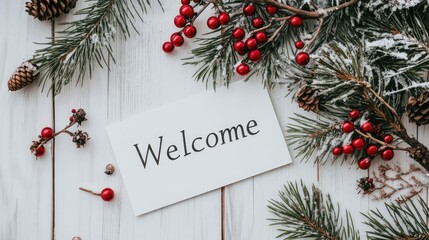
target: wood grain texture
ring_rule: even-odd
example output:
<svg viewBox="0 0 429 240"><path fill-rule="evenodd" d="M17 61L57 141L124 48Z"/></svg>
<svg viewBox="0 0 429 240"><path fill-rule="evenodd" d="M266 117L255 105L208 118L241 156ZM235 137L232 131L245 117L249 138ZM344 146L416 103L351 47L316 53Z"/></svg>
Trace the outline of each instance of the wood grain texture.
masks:
<svg viewBox="0 0 429 240"><path fill-rule="evenodd" d="M337 163L323 166L313 165L312 161L303 164L297 158L291 165L224 187L224 222L222 223L222 206L221 191L217 190L139 217L134 216L119 169L111 176L104 175L104 166L109 163L116 164L105 129L109 125L156 107L205 91L205 84L193 82L192 76L196 67L183 66L180 59L188 56L191 46L189 42L169 56L162 52L161 46L176 29L171 21L180 7L180 1L164 2L164 13L154 0L153 7L144 18L144 22L135 21L139 34L133 33L126 42L121 34L117 36L114 50L117 64L111 64L111 72L97 67L91 80L87 79L82 86L74 87L74 82L64 88L60 95L55 97L55 109L52 108L52 98L34 85L16 93L7 92L6 82L10 75L21 62L30 56L37 46L29 43L42 41L52 33L50 23L33 20L24 11L24 1L0 0L0 29L3 34L0 38L0 73L2 77L0 88L0 187L0 239L51 239L51 234L55 233L55 239L70 239L74 236L79 236L83 239L124 240L142 239L159 240L246 240L275 239L278 232L267 219L273 217L267 209L268 199L277 198L277 193L287 181L303 181L308 184L315 184L325 192L330 193L334 202L338 202L342 208L350 211L363 237L365 228L360 213L376 207L382 207L383 203L357 195L356 180L368 173L357 169L354 165ZM85 108L89 120L79 128L89 133L91 139L85 148L77 149L66 134L57 138L55 148L55 191L52 188L53 155L49 152L36 162L28 149L29 145L43 127L51 125L54 118L57 130L67 125L71 108ZM283 129L290 122L289 118L295 112L306 114L286 97L286 87L278 86L269 92L280 123ZM99 191L108 186L115 190L116 198L111 202L104 202L100 198L78 190L79 186ZM409 131L429 145L428 129L408 124ZM406 154L397 154L394 161L403 167L412 162ZM52 196L55 192L55 229L51 228L53 207ZM76 17L70 15L59 18L58 22L70 21ZM76 10L84 7L87 3L79 1ZM199 21L199 29L206 29L204 21ZM370 169L375 170L381 160ZM224 228L224 239L222 239L222 224ZM427 190L421 195L427 198ZM183 114L187 113L188 109L183 109Z"/></svg>

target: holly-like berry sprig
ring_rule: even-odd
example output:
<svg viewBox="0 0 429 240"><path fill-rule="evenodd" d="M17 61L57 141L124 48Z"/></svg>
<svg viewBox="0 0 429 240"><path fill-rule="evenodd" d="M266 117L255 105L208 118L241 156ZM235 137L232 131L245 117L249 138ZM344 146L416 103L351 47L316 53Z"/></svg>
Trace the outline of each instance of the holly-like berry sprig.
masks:
<svg viewBox="0 0 429 240"><path fill-rule="evenodd" d="M362 151L362 156L357 162L359 168L364 170L369 168L374 158L380 155L381 159L388 161L392 160L394 156L394 150L398 149L403 150L396 145L392 145L394 138L392 134L386 133L385 134L381 126L376 126L368 117L363 123L359 124L358 121L361 115L359 110L354 109L349 112L349 120L344 121L341 125L341 132L348 134L353 134L350 143L347 143L341 146L335 146L332 150L332 154L337 157L341 156L342 154L346 155L350 155L358 151Z"/></svg>
<svg viewBox="0 0 429 240"><path fill-rule="evenodd" d="M38 136L38 140L34 141L30 147L30 152L38 158L44 155L45 151L44 145L62 133L66 133L72 137L72 141L76 144L77 148L83 147L87 142L90 139L87 132L85 132L78 130L74 132L70 132L68 129L77 124L79 126L85 121L87 121L86 116L86 112L82 109L71 109L72 116L69 117L69 124L64 128L60 131L55 133L51 127L46 127L41 130L41 134Z"/></svg>
<svg viewBox="0 0 429 240"><path fill-rule="evenodd" d="M274 41L287 24L294 28L297 28L303 25L303 20L299 15L280 16L277 6L266 4L265 5L249 3L243 6L241 17L250 21L250 29L246 32L245 27L240 25L233 29L230 37L233 49L238 58L238 62L235 66L236 73L241 76L247 76L251 71L253 66L263 58L264 47ZM185 40L182 35L188 38L193 38L197 31L194 26L194 22L209 5L213 3L217 12L217 16L210 16L207 20L207 25L209 29L216 30L223 26L230 24L231 17L221 4L216 1L193 1L197 3L193 6L190 5L190 0L181 0L182 6L180 7L179 14L174 19L174 23L178 28L182 28L182 30L171 35L170 41L163 44L163 51L167 53L171 52L177 47L182 46ZM304 50L297 53L295 59L297 64L303 66L307 65L310 60L310 55L305 51L310 47L312 40ZM298 39L295 43L295 48L299 50L305 48L305 43ZM264 22L261 14L270 16L268 22ZM197 14L194 9L198 6L202 6Z"/></svg>
<svg viewBox="0 0 429 240"><path fill-rule="evenodd" d="M110 188L105 188L99 193L93 191L85 188L79 187L80 190L86 192L87 192L94 195L99 196L105 201L109 201L113 200L114 196L115 196L114 191Z"/></svg>

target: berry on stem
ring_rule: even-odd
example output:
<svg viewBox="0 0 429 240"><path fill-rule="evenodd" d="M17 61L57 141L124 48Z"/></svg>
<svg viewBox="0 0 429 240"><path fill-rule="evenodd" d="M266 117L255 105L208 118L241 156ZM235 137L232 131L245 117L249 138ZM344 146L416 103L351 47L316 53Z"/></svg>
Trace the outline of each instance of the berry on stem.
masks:
<svg viewBox="0 0 429 240"><path fill-rule="evenodd" d="M183 5L180 7L179 14L187 18L191 18L193 17L195 13L193 8L189 5L185 4L187 5Z"/></svg>
<svg viewBox="0 0 429 240"><path fill-rule="evenodd" d="M207 25L210 29L214 30L220 27L220 23L217 17L211 16L213 17L209 17L207 21Z"/></svg>
<svg viewBox="0 0 429 240"><path fill-rule="evenodd" d="M262 18L258 17L257 17L252 20L252 24L254 28L259 28L263 26L264 22Z"/></svg>
<svg viewBox="0 0 429 240"><path fill-rule="evenodd" d="M345 133L349 133L353 131L354 129L354 125L353 123L349 121L345 121L345 123L344 121L341 127L341 130Z"/></svg>
<svg viewBox="0 0 429 240"><path fill-rule="evenodd" d="M345 155L349 155L353 153L355 149L354 148L351 144L346 144L348 145L343 146L343 152Z"/></svg>
<svg viewBox="0 0 429 240"><path fill-rule="evenodd" d="M174 49L174 45L170 42L165 42L162 47L164 52L169 53L173 51ZM72 121L72 117L71 116L70 121Z"/></svg>
<svg viewBox="0 0 429 240"><path fill-rule="evenodd" d="M94 195L100 196L104 201L111 201L114 197L114 191L110 188L105 188L100 192L102 193L96 193L91 190L80 187L78 188L81 190L90 193Z"/></svg>
<svg viewBox="0 0 429 240"><path fill-rule="evenodd" d="M258 42L259 43L265 43L267 40L267 36L265 32L261 31L260 31L256 33L255 38Z"/></svg>
<svg viewBox="0 0 429 240"><path fill-rule="evenodd" d="M247 64L243 63L241 63L237 66L236 70L238 74L242 76L246 75L250 72L250 68Z"/></svg>
<svg viewBox="0 0 429 240"><path fill-rule="evenodd" d="M246 50L246 46L244 42L242 41L239 41L235 42L233 46L235 51L240 52L245 52Z"/></svg>
<svg viewBox="0 0 429 240"><path fill-rule="evenodd" d="M243 13L247 16L251 16L255 14L255 6L252 4L250 4L243 7Z"/></svg>
<svg viewBox="0 0 429 240"><path fill-rule="evenodd" d="M302 66L304 66L308 64L310 60L310 57L308 53L304 52L301 52L297 54L295 59L297 63L298 64Z"/></svg>
<svg viewBox="0 0 429 240"><path fill-rule="evenodd" d="M229 23L230 21L230 15L226 12L222 12L218 15L218 19L221 25L225 25Z"/></svg>
<svg viewBox="0 0 429 240"><path fill-rule="evenodd" d="M272 5L268 4L266 7L267 12L271 15L273 15L277 13L278 9L277 7Z"/></svg>
<svg viewBox="0 0 429 240"><path fill-rule="evenodd" d="M374 129L374 125L370 122L368 122L370 121L366 122L363 124L362 124L361 128L363 131L367 133L371 133Z"/></svg>
<svg viewBox="0 0 429 240"><path fill-rule="evenodd" d="M289 21L291 26L297 28L295 27L300 27L303 23L303 19L302 21L301 17L297 16L293 16Z"/></svg>
<svg viewBox="0 0 429 240"><path fill-rule="evenodd" d="M254 50L252 50L250 51L248 56L250 60L254 62L258 62L261 58L261 54L260 50L256 49Z"/></svg>
<svg viewBox="0 0 429 240"><path fill-rule="evenodd" d="M76 109L72 109L71 111L72 113L76 113Z"/></svg>
<svg viewBox="0 0 429 240"><path fill-rule="evenodd" d="M391 149L386 149L384 150L383 150L381 154L381 158L386 161L392 160L394 156L394 151Z"/></svg>
<svg viewBox="0 0 429 240"><path fill-rule="evenodd" d="M390 134L386 134L388 135L383 136L383 140L384 142L389 144L393 142L394 139L392 135Z"/></svg>
<svg viewBox="0 0 429 240"><path fill-rule="evenodd" d="M181 15L177 15L174 19L174 23L176 27L181 28L185 27L186 23L187 22L185 17Z"/></svg>
<svg viewBox="0 0 429 240"><path fill-rule="evenodd" d="M197 29L192 25L187 25L183 30L183 34L188 38L192 38L196 36L197 32Z"/></svg>
<svg viewBox="0 0 429 240"><path fill-rule="evenodd" d="M181 0L182 5L189 5L190 4L190 0Z"/></svg>
<svg viewBox="0 0 429 240"><path fill-rule="evenodd" d="M178 33L173 33L170 38L171 43L175 46L173 47L178 47L182 46L184 42L184 38Z"/></svg>
<svg viewBox="0 0 429 240"><path fill-rule="evenodd" d="M360 150L364 148L365 146L365 140L362 138L357 138L353 140L352 143L353 147L358 150Z"/></svg>
<svg viewBox="0 0 429 240"><path fill-rule="evenodd" d="M245 43L247 48L251 50L256 49L258 44L257 40L256 39L251 37L252 38L248 38Z"/></svg>
<svg viewBox="0 0 429 240"><path fill-rule="evenodd" d="M245 36L245 32L243 28L239 27L238 27L234 29L233 32L233 38L235 38L237 40L242 40Z"/></svg>
<svg viewBox="0 0 429 240"><path fill-rule="evenodd" d="M41 137L45 139L50 139L54 134L54 133L53 129L49 127L46 127L42 129L41 133Z"/></svg>
<svg viewBox="0 0 429 240"><path fill-rule="evenodd" d="M35 156L38 157L42 157L40 156L44 155L45 151L45 147L43 146L39 146L41 147L38 147L34 153Z"/></svg>
<svg viewBox="0 0 429 240"><path fill-rule="evenodd" d="M305 45L303 41L299 40L295 42L295 47L298 49L302 49Z"/></svg>
<svg viewBox="0 0 429 240"><path fill-rule="evenodd" d="M338 146L337 146L333 148L332 152L334 156L339 156L341 155L343 151L342 147Z"/></svg>
<svg viewBox="0 0 429 240"><path fill-rule="evenodd" d="M360 114L359 110L354 109L349 112L349 117L354 120L358 118L359 118Z"/></svg>
<svg viewBox="0 0 429 240"><path fill-rule="evenodd" d="M376 145L373 144L369 145L366 149L366 154L370 156L376 156L378 153L379 148Z"/></svg>
<svg viewBox="0 0 429 240"><path fill-rule="evenodd" d="M371 165L371 160L369 158L365 157L363 158L362 158L358 161L358 165L360 169L364 170L368 169Z"/></svg>

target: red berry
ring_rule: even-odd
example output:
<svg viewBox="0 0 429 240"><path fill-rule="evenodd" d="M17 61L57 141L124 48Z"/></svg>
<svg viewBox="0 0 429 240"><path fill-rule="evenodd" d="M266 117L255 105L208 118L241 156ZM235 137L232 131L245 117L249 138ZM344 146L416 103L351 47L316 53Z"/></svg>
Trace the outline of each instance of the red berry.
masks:
<svg viewBox="0 0 429 240"><path fill-rule="evenodd" d="M222 12L218 15L218 19L221 25L225 25L229 23L230 21L230 15L226 12Z"/></svg>
<svg viewBox="0 0 429 240"><path fill-rule="evenodd" d="M207 22L207 26L211 29L214 30L218 28L219 28L220 24L220 23L217 17L211 16L213 17L208 18Z"/></svg>
<svg viewBox="0 0 429 240"><path fill-rule="evenodd" d="M278 9L276 6L271 5L267 5L266 8L267 12L271 15L275 15L273 14L277 13Z"/></svg>
<svg viewBox="0 0 429 240"><path fill-rule="evenodd" d="M54 134L53 129L49 127L46 127L42 129L41 134L42 138L46 139L50 139Z"/></svg>
<svg viewBox="0 0 429 240"><path fill-rule="evenodd" d="M173 33L170 38L171 43L176 47L178 47L182 46L184 42L184 38L178 33Z"/></svg>
<svg viewBox="0 0 429 240"><path fill-rule="evenodd" d="M255 38L258 42L259 43L265 43L267 41L267 37L265 33L266 32L260 31L256 33Z"/></svg>
<svg viewBox="0 0 429 240"><path fill-rule="evenodd" d="M198 3L202 0L193 0L194 3Z"/></svg>
<svg viewBox="0 0 429 240"><path fill-rule="evenodd" d="M44 156L45 151L45 147L43 146L41 146L37 148L35 152L35 156L38 157L42 156L43 154Z"/></svg>
<svg viewBox="0 0 429 240"><path fill-rule="evenodd" d="M345 121L345 123L344 121L341 127L341 130L345 133L349 133L353 131L354 129L354 125L353 123L349 121Z"/></svg>
<svg viewBox="0 0 429 240"><path fill-rule="evenodd" d="M239 41L235 42L233 46L235 51L240 52L245 52L246 50L246 46L244 42L242 41Z"/></svg>
<svg viewBox="0 0 429 240"><path fill-rule="evenodd" d="M389 144L393 142L393 136L390 134L386 134L388 135L383 136L383 140L384 142Z"/></svg>
<svg viewBox="0 0 429 240"><path fill-rule="evenodd" d="M182 5L180 8L179 12L180 14L181 15L187 18L192 18L194 15L194 9L189 5Z"/></svg>
<svg viewBox="0 0 429 240"><path fill-rule="evenodd" d="M303 20L298 16L293 16L289 21L292 27L298 27L302 25L303 24Z"/></svg>
<svg viewBox="0 0 429 240"><path fill-rule="evenodd" d="M174 45L170 42L165 42L162 47L164 52L169 53L173 51L174 49ZM70 118L70 121L72 121L72 118Z"/></svg>
<svg viewBox="0 0 429 240"><path fill-rule="evenodd" d="M234 29L233 32L233 38L237 39L238 40L242 40L245 36L245 32L243 28L239 27L238 27Z"/></svg>
<svg viewBox="0 0 429 240"><path fill-rule="evenodd" d="M351 144L346 144L348 145L343 146L343 153L346 155L352 154L353 153L355 149L354 148Z"/></svg>
<svg viewBox="0 0 429 240"><path fill-rule="evenodd" d="M394 156L394 151L391 149L384 149L386 150L382 151L381 156L382 159L386 161L392 160Z"/></svg>
<svg viewBox="0 0 429 240"><path fill-rule="evenodd" d="M174 19L174 23L176 27L181 28L185 27L186 23L187 22L185 17L181 15L177 15Z"/></svg>
<svg viewBox="0 0 429 240"><path fill-rule="evenodd" d="M252 24L254 28L259 28L263 26L264 22L262 18L258 17L257 17L252 20Z"/></svg>
<svg viewBox="0 0 429 240"><path fill-rule="evenodd" d="M245 43L247 48L251 50L254 49L256 49L258 44L257 40L256 39L251 37L252 38L248 38Z"/></svg>
<svg viewBox="0 0 429 240"><path fill-rule="evenodd" d="M353 140L352 139L352 144L355 149L360 150L364 148L365 144L365 142L363 138L357 138Z"/></svg>
<svg viewBox="0 0 429 240"><path fill-rule="evenodd" d="M251 16L255 14L255 9L254 5L250 4L243 7L243 13L247 16Z"/></svg>
<svg viewBox="0 0 429 240"><path fill-rule="evenodd" d="M72 113L76 113L76 109L72 109L71 111Z"/></svg>
<svg viewBox="0 0 429 240"><path fill-rule="evenodd" d="M351 110L349 113L349 117L354 120L358 118L359 118L360 114L360 111L355 109Z"/></svg>
<svg viewBox="0 0 429 240"><path fill-rule="evenodd" d="M190 4L190 0L181 0L182 5L189 5Z"/></svg>
<svg viewBox="0 0 429 240"><path fill-rule="evenodd" d="M373 145L369 145L366 149L366 154L370 156L376 156L378 153L379 148L376 145L372 144Z"/></svg>
<svg viewBox="0 0 429 240"><path fill-rule="evenodd" d="M114 197L114 191L112 189L108 188L105 188L101 191L100 196L104 201L111 201Z"/></svg>
<svg viewBox="0 0 429 240"><path fill-rule="evenodd" d="M250 51L248 56L250 60L254 62L258 62L261 58L261 54L260 50L256 49L257 50L252 50Z"/></svg>
<svg viewBox="0 0 429 240"><path fill-rule="evenodd" d="M72 118L71 116L69 119L70 122L73 122L74 120L73 116ZM173 45L173 47L174 47L174 46Z"/></svg>
<svg viewBox="0 0 429 240"><path fill-rule="evenodd" d="M304 66L308 64L310 60L310 57L308 53L304 52L301 52L296 55L296 61L299 65Z"/></svg>
<svg viewBox="0 0 429 240"><path fill-rule="evenodd" d="M361 158L358 162L358 164L359 168L363 170L367 169L371 166L371 162L369 158Z"/></svg>
<svg viewBox="0 0 429 240"><path fill-rule="evenodd" d="M193 25L189 25L187 26L183 29L183 33L187 38L191 38L195 37L197 33L197 30Z"/></svg>
<svg viewBox="0 0 429 240"><path fill-rule="evenodd" d="M368 178L367 181L368 183L372 183L373 181L373 179L372 178Z"/></svg>
<svg viewBox="0 0 429 240"><path fill-rule="evenodd" d="M339 156L341 155L343 151L342 147L338 146L337 146L333 148L332 152L334 156Z"/></svg>
<svg viewBox="0 0 429 240"><path fill-rule="evenodd" d="M299 40L295 42L295 47L298 49L302 49L304 46L305 45L303 41Z"/></svg>
<svg viewBox="0 0 429 240"><path fill-rule="evenodd" d="M366 122L363 124L362 124L361 128L363 131L367 133L371 133L374 129L374 125L370 122L368 122L370 121Z"/></svg>
<svg viewBox="0 0 429 240"><path fill-rule="evenodd" d="M238 65L236 69L237 73L242 76L246 75L250 72L250 68L247 64L243 63L242 63Z"/></svg>

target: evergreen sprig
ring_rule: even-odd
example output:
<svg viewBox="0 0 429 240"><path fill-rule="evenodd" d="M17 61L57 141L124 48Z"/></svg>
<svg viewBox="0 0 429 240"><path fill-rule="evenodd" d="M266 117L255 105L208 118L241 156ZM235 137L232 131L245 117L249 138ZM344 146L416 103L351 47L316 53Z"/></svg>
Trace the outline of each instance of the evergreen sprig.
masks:
<svg viewBox="0 0 429 240"><path fill-rule="evenodd" d="M83 83L84 78L88 75L91 77L93 69L97 64L101 67L105 66L109 67L109 57L115 62L112 46L116 32L117 27L127 38L130 34L130 28L137 30L133 23L139 18L142 19L142 14L146 13L147 9L150 5L150 0L87 0L89 6L76 12L75 15L80 19L68 23L64 23L67 29L61 31L57 31L53 40L51 43L46 43L47 47L37 50L30 61L39 67L36 73L39 79L39 84L43 86L50 85L50 89L57 94L61 91L63 86L69 84L76 73L77 76L77 83Z"/></svg>
<svg viewBox="0 0 429 240"><path fill-rule="evenodd" d="M324 195L313 185L310 190L302 183L290 182L285 185L283 190L279 192L279 196L280 200L270 200L267 208L277 217L268 219L273 222L271 225L276 226L281 233L277 237L283 239L326 239L331 240L344 239L355 240L359 239L359 232L354 227L350 214L346 211L345 216L340 215L339 205L335 207L329 195Z"/></svg>

